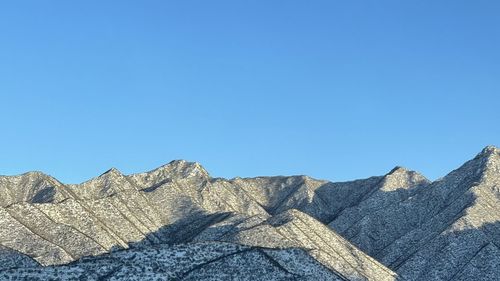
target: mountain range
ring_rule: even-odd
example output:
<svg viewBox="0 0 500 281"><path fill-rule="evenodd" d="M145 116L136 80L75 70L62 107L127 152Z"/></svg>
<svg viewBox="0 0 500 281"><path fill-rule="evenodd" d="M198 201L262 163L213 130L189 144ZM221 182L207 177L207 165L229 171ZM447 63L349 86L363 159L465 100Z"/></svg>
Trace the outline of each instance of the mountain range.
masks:
<svg viewBox="0 0 500 281"><path fill-rule="evenodd" d="M177 160L145 173L125 175L114 168L82 184L65 184L41 172L30 172L15 176L0 176L0 280L9 280L499 280L500 266L500 149L489 145L475 157L440 179L431 181L417 172L398 166L385 175L346 182L331 182L303 176L284 176L228 179L214 178L198 163Z"/></svg>

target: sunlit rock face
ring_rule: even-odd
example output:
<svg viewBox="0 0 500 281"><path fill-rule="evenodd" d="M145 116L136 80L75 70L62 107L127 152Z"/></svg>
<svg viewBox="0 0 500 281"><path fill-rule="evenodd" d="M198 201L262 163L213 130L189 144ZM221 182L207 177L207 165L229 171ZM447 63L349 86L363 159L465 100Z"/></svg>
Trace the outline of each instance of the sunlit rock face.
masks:
<svg viewBox="0 0 500 281"><path fill-rule="evenodd" d="M68 185L40 172L32 172L16 176L0 176L0 280L20 279L25 280L238 280L498 280L500 267L500 149L490 146L481 151L476 157L437 181L431 182L419 173L398 166L385 175L347 182L333 183L304 176L241 178L230 179L212 178L200 164L177 160L149 172L125 175L114 169L81 184Z"/></svg>

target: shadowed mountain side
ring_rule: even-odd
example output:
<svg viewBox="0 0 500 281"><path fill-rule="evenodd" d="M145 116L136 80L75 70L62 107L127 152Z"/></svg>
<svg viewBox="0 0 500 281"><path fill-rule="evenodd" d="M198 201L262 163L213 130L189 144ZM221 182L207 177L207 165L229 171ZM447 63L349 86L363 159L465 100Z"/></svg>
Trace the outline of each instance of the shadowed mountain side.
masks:
<svg viewBox="0 0 500 281"><path fill-rule="evenodd" d="M16 268L23 268L36 267L41 266L37 262L30 257L19 252L6 247L0 246L0 271L2 270Z"/></svg>
<svg viewBox="0 0 500 281"><path fill-rule="evenodd" d="M94 257L86 257L67 265L43 267L35 267L31 264L0 270L0 279L9 280L15 278L34 280L63 280L83 278L98 280L119 280L126 277L130 280L215 280L227 279L240 280L385 280L366 276L345 276L345 262L332 258L329 247L339 254L337 258L346 258L349 262L349 255L355 254L356 250L351 248L347 254L342 252L344 247L331 241L326 233L321 233L326 245L310 235L316 231L315 226L307 225L298 225L297 217L307 218L295 211L291 211L259 224L257 219L245 226L243 221L252 221L252 218L243 219L233 215L207 228L200 227L198 231L190 232L190 237L195 232L199 232L194 241L188 238L180 245L138 243L127 250L122 249ZM430 260L421 259L402 272L401 280L471 280L490 281L497 280L497 274L500 269L500 252L497 243L491 240L487 234L492 229L500 229L500 221L474 229L467 229L441 234L439 238L424 247L421 251L433 251L435 258ZM220 233L222 240L240 241L231 243L212 241L202 242L207 232ZM184 228L187 222L179 222L160 230L161 234ZM358 259L358 271L367 270L372 266L362 259ZM331 269L331 264L341 269L341 273ZM265 243L273 248L254 246ZM309 236L309 242L302 240L303 235ZM239 227L243 228L236 231L227 229ZM281 233L286 235L273 240L273 236L278 237ZM318 247L326 249L323 255ZM300 234L296 231L304 231L308 233ZM288 235L295 230L294 236ZM302 247L292 247L298 244ZM218 216L223 214L212 214Z"/></svg>
<svg viewBox="0 0 500 281"><path fill-rule="evenodd" d="M52 177L39 172L29 172L24 174L15 176L0 176L0 207L5 207L12 204L24 202L31 203L41 203L58 202L67 198L60 191L64 185Z"/></svg>
<svg viewBox="0 0 500 281"><path fill-rule="evenodd" d="M252 247L230 243L216 242L206 242L202 243L191 243L175 245L160 244L120 251L95 257L87 258L65 265L34 268L19 268L0 271L0 279L5 280L17 279L26 280L147 280L312 280L346 280L328 269L313 259L303 249L270 249L258 247Z"/></svg>
<svg viewBox="0 0 500 281"><path fill-rule="evenodd" d="M352 280L397 280L396 274L359 250L320 222L309 216L297 210L289 210L267 219L258 216L248 217L236 215L210 227L196 237L194 241L223 241L253 246L272 248L296 248L307 249L310 255L318 261L347 279Z"/></svg>
<svg viewBox="0 0 500 281"><path fill-rule="evenodd" d="M473 268L477 275L470 279L479 280L497 280L491 277L498 276L500 258L498 254L498 245L500 245L500 214L491 202L491 195L484 192L485 187L480 185L472 188L459 198L449 205L433 218L423 224L419 228L409 232L382 252L387 255L381 260L386 262L390 259L394 260L389 266L399 273L404 279L413 280L456 280L462 275L471 277L471 270L464 271L464 267ZM478 263L478 259L484 260L484 265L490 265L481 270L482 266ZM497 253L486 257L488 253Z"/></svg>
<svg viewBox="0 0 500 281"><path fill-rule="evenodd" d="M108 252L115 253L130 248L131 253L143 252L155 245L163 245L165 255L177 255L172 247L194 241L209 242L220 251L224 252L218 244L224 241L239 245L246 250L235 254L231 253L217 257L217 263L206 261L211 267L200 266L195 269L200 273L190 272L181 274L189 280L188 275L207 278L217 270L223 274L224 270L228 270L227 274L246 274L252 271L262 272L262 280L288 280L298 277L306 279L331 277L326 280L395 280L395 274L354 248L322 224L298 211L289 211L270 220L266 214L250 216L227 212L209 213L186 197L179 197L174 208L170 207L168 212L173 216L180 215L178 219L150 233L146 233L142 239L128 242L125 246L116 244L105 252L102 250L91 252L91 246L96 240L83 240L74 234L66 234L67 238L59 237L71 229L56 230L66 225L57 225L43 226L43 220L35 215L40 205L24 204L16 204L10 207L8 212L13 212L10 208L24 206L28 210L23 219L20 213L14 217L16 221L25 223L33 233L39 233L38 237L43 237L45 242L58 247L71 259L77 260L83 258L85 266L95 267L94 272L99 268L115 268L108 258L103 260L104 264L100 264L100 257L94 262L90 256L100 256ZM269 243L269 238L273 237L273 230L263 229L260 236L250 240L239 239L248 235L245 230L230 239L217 239L203 238L208 231L223 236L227 230L227 225L239 220L238 225L243 226L243 222L250 223L266 224L280 232L288 230L290 236L296 235L296 238L279 237L277 243ZM82 261L67 266L32 268L32 266L14 269L10 266L4 268L4 276L17 275L36 280L35 276L39 276L64 279L82 269ZM165 276L171 276L155 261L151 259L152 266L158 266L157 270ZM254 264L256 268L249 271L242 270ZM105 271L112 276L122 271ZM243 268L239 264L244 260L249 260ZM293 267L293 263L302 265L302 269ZM302 232L301 237L291 232ZM89 252L77 252L81 248ZM208 251L205 255L214 255ZM290 243L283 243L287 238ZM299 226L290 228L291 224ZM209 247L206 251L215 250ZM44 226L52 228L44 230ZM189 261L191 257L183 257ZM206 271L213 273L201 274ZM23 249L32 254L29 249ZM132 265L137 268L142 265ZM239 279L246 279L240 275ZM35 259L41 259L35 255Z"/></svg>
<svg viewBox="0 0 500 281"><path fill-rule="evenodd" d="M335 218L329 221L329 226L339 232L344 232L354 223L358 222L366 216L376 211L381 210L389 206L403 201L414 195L421 190L427 187L430 183L425 177L418 173L401 167L396 167L386 175L367 193L360 197L347 207L344 208L336 214ZM325 186L318 189L318 196L327 192L329 187Z"/></svg>
<svg viewBox="0 0 500 281"><path fill-rule="evenodd" d="M186 217L170 225L160 228L157 232L150 234L163 238L165 242L172 245L182 243L202 243L206 242L217 243L224 242L252 247L271 249L282 249L284 253L274 253L279 256L292 249L304 251L316 263L321 264L337 277L346 280L396 280L397 275L386 267L367 256L344 239L334 233L328 228L313 218L296 210L291 210L271 218L261 215L248 216L243 214L231 213L226 212L209 214L201 210L192 213L192 217ZM277 262L282 267L288 268L287 271L293 271L290 264L279 261L273 261L272 257L266 258L273 263ZM141 242L131 245L135 248Z"/></svg>
<svg viewBox="0 0 500 281"><path fill-rule="evenodd" d="M345 220L350 224L346 228L336 220L329 225L335 229L339 229L339 233L366 252L400 274L402 278L409 280L453 280L462 266L470 260L471 256L483 246L491 253L497 250L491 247L500 244L500 232L498 226L500 219L499 185L500 181L500 159L498 149L487 147L473 159L443 178L425 187L407 199L369 212L359 220ZM356 215L359 209L349 210Z"/></svg>
<svg viewBox="0 0 500 281"><path fill-rule="evenodd" d="M498 280L500 269L500 252L498 242L491 239L492 229L499 233L500 227L500 221L493 223L488 223L479 228L475 228L458 223L453 227L447 229L423 245L409 256L396 270L404 280L471 280L491 281ZM457 230L460 226L463 229Z"/></svg>
<svg viewBox="0 0 500 281"><path fill-rule="evenodd" d="M0 177L3 184L0 189L10 194L19 188L24 195L0 209L0 244L34 258L43 265L67 263L84 256L101 254L116 248L126 248L137 242L146 243L155 243L166 242L167 236L179 235L179 230L167 235L149 235L168 225L181 220L186 221L190 218L198 218L195 214L201 211L208 213L224 213L228 212L268 218L267 207L255 199L256 194L227 180L211 179L206 172L199 164L182 161L175 161L150 172L125 176L115 169L111 169L100 176L79 185L64 185L49 177L40 173L32 173L11 177ZM279 178L255 179L262 182L260 188L265 191L269 189L267 182L282 186L282 189L267 195L270 201L277 202L276 210L287 209L296 206L317 215L329 208L315 208L319 205L309 199L314 198L313 187L323 182L304 177ZM345 186L353 189L360 184L346 183L332 186L342 195ZM46 193L51 196L37 196L48 188L54 192ZM33 203L35 198L47 198L47 202ZM201 217L200 220L210 224L212 218ZM372 186L366 183L364 190L372 190ZM349 189L348 194L358 194ZM191 224L186 223L186 232ZM370 183L374 179L361 181ZM342 201L340 197L331 200Z"/></svg>
<svg viewBox="0 0 500 281"><path fill-rule="evenodd" d="M221 185L230 185L235 190L241 190L266 210L269 214L274 215L292 209L296 209L308 214L324 223L328 223L335 219L344 210L353 207L358 208L359 204L366 205L366 211L370 211L370 207L378 204L384 206L401 201L411 196L419 190L430 183L424 176L401 167L396 167L386 175L359 180L335 183L313 179L307 176L238 178L231 180L217 179L212 182L212 186L216 188ZM398 192L389 196L394 190Z"/></svg>
<svg viewBox="0 0 500 281"><path fill-rule="evenodd" d="M42 267L29 263L24 266L18 262L16 267L4 266L0 271L0 278L8 279L15 278L34 280L63 280L83 278L99 280L119 280L126 277L130 280L140 280L146 278L150 280L219 280L228 278L232 280L359 280L351 278L347 279L329 266L323 265L314 258L307 249L296 247L279 248L275 249L263 246L215 241L192 243L193 238L198 236L210 227L217 224L237 216L229 213L219 213L209 214L200 209L192 210L190 215L161 228L154 232L147 234L143 240L130 243L127 250L119 247L114 248L108 253L90 257L84 257L74 262L64 265ZM162 239L161 243L153 244L149 243L153 237ZM184 201L183 206L190 203ZM10 260L15 262L19 260Z"/></svg>
<svg viewBox="0 0 500 281"><path fill-rule="evenodd" d="M33 258L43 265L60 264L70 262L85 256L94 256L118 249L125 249L136 244L143 245L162 243L179 243L189 240L190 235L195 235L204 228L225 218L226 214L222 213L212 215L208 214L188 198L180 196L163 208L164 216L168 216L169 222L164 225L153 228L147 228L145 219L140 220L137 213L130 211L128 206L119 201L116 195L95 201L79 201L72 199L56 204L30 204L26 203L14 204L4 209L0 208L0 224L4 226L0 230L0 242L2 246L24 254Z"/></svg>
<svg viewBox="0 0 500 281"><path fill-rule="evenodd" d="M40 203L32 203L32 197L23 196L21 200L0 208L0 245L30 256L43 265L67 263L85 256L102 254L117 248L128 248L131 243L157 243L175 240L175 236L183 232L175 231L170 235L160 233L156 234L159 229L180 221L186 222L185 232L197 223L189 219L199 220L201 224L210 223L212 218L199 216L200 211L210 213L239 212L267 216L266 212L253 201L241 199L235 193L227 192L222 189L212 189L204 173L196 173L199 165L182 161L176 161L152 172L150 177L148 173L130 176L141 183L146 182L154 186L137 186L125 176L113 169L96 178L79 185L59 186L56 190L56 196L63 199ZM37 193L27 191L39 190L39 181L32 181L30 173L16 177L0 177L5 184L0 189L7 190L9 194L16 188L15 183L26 184L19 188L25 193L33 195ZM162 180L154 176L165 171L173 171L173 174Z"/></svg>

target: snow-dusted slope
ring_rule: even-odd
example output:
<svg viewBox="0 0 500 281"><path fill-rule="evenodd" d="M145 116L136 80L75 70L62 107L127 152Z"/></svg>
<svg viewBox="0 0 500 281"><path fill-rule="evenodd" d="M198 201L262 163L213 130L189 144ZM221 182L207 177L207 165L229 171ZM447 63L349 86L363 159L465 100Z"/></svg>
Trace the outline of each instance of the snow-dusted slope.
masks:
<svg viewBox="0 0 500 281"><path fill-rule="evenodd" d="M67 265L44 267L8 269L0 272L0 279L5 280L18 278L28 280L156 280L346 280L329 270L312 258L303 249L271 249L219 242L207 242L205 243L190 243L170 246L165 244L161 244L122 251L90 258L85 258Z"/></svg>
<svg viewBox="0 0 500 281"><path fill-rule="evenodd" d="M334 183L313 179L306 176L221 179L211 177L199 163L175 161L146 173L124 175L114 168L99 176L79 185L66 185L38 171L16 176L0 176L0 273L7 277L20 277L41 279L92 276L102 278L139 280L146 278L200 280L250 279L259 280L397 280L494 280L500 273L500 151L494 147L487 147L476 157L438 181L430 182L417 172L397 167L385 175L350 182ZM239 266L244 261L247 266Z"/></svg>

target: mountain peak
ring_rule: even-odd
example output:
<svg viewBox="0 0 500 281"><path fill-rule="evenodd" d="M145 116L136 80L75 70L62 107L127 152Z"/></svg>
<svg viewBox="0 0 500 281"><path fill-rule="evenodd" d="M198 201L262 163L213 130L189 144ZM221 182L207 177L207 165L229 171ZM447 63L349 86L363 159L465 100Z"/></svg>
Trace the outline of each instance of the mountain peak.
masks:
<svg viewBox="0 0 500 281"><path fill-rule="evenodd" d="M0 178L2 178L10 182L15 182L15 183L19 182L24 184L25 185L32 185L34 181L36 183L42 181L54 183L59 183L58 180L51 176L42 172L38 171L30 171L19 175L5 176L0 176Z"/></svg>
<svg viewBox="0 0 500 281"><path fill-rule="evenodd" d="M177 159L152 171L124 176L115 167L91 180L78 185L64 185L39 172L0 178L0 230L0 241L13 252L0 248L0 279L23 279L36 280L82 278L90 274L102 279L107 277L118 279L124 276L148 280L172 271L167 277L196 280L223 279L232 275L236 265L250 269L243 275L257 280L252 271L270 273L274 264L280 277L267 279L293 279L319 271L305 263L309 260L335 274L334 278L319 275L310 278L318 280L435 280L477 280L488 274L492 280L499 275L500 253L495 243L500 234L498 224L499 220L500 153L498 147L488 146L480 154L440 180L431 183L421 174L400 166L381 176L341 183L334 183L303 176L280 176L211 181L207 171L198 163ZM220 243L234 243L257 249L255 255L240 246L222 252L214 246ZM68 272L66 267L31 267L31 263L22 263L29 258L43 266L72 263ZM132 256L139 266L121 271L123 262L131 262ZM166 270L164 259L180 258ZM207 246L207 252L198 246L188 251L193 242ZM196 271L210 273L207 279L192 274ZM248 258L260 259L258 265L248 265ZM303 251L308 260L293 254L295 250ZM473 272L473 277L461 278L464 271ZM99 256L108 252L111 258L104 261ZM172 245L178 247L174 252L165 250ZM273 253L274 249L286 250L284 254ZM113 272L100 270L104 265ZM390 269L373 259L378 258ZM4 277L11 271L13 278ZM186 272L179 267L186 264ZM231 273L226 275L221 268ZM464 267L456 264L472 265Z"/></svg>
<svg viewBox="0 0 500 281"><path fill-rule="evenodd" d="M397 166L393 168L387 175L398 174L402 174L408 173L412 172L408 169L402 166Z"/></svg>
<svg viewBox="0 0 500 281"><path fill-rule="evenodd" d="M494 156L500 156L500 150L498 147L491 145L487 145L478 155L478 157L489 157L487 158Z"/></svg>
<svg viewBox="0 0 500 281"><path fill-rule="evenodd" d="M402 188L409 189L429 183L429 180L419 173L408 169L401 166L397 166L384 176L382 184L381 189L386 191L399 189Z"/></svg>
<svg viewBox="0 0 500 281"><path fill-rule="evenodd" d="M482 171L481 176L483 181L488 180L493 180L497 183L500 179L500 149L491 145L484 148L478 155L475 159L480 160L482 164Z"/></svg>
<svg viewBox="0 0 500 281"><path fill-rule="evenodd" d="M183 160L175 160L148 172L140 173L136 174L132 174L126 177L131 180L137 185L143 188L157 185L163 182L169 181L173 179L206 179L210 178L208 173L199 163L195 162L190 162Z"/></svg>
<svg viewBox="0 0 500 281"><path fill-rule="evenodd" d="M472 161L476 162L477 163L483 167L482 170L484 171L489 169L494 166L500 166L500 149L497 147L490 145L488 146L487 146L479 153L476 156Z"/></svg>
<svg viewBox="0 0 500 281"><path fill-rule="evenodd" d="M122 175L122 173L117 169L113 167L112 168L108 170L102 174L101 175L101 176L108 175Z"/></svg>
<svg viewBox="0 0 500 281"><path fill-rule="evenodd" d="M173 175L174 176L186 178L187 177L209 177L209 174L203 166L197 162L190 162L182 159L180 160L174 160L165 165L158 168L153 171L163 171Z"/></svg>
<svg viewBox="0 0 500 281"><path fill-rule="evenodd" d="M18 175L12 177L29 178L37 178L52 179L53 177L40 171L31 171Z"/></svg>

